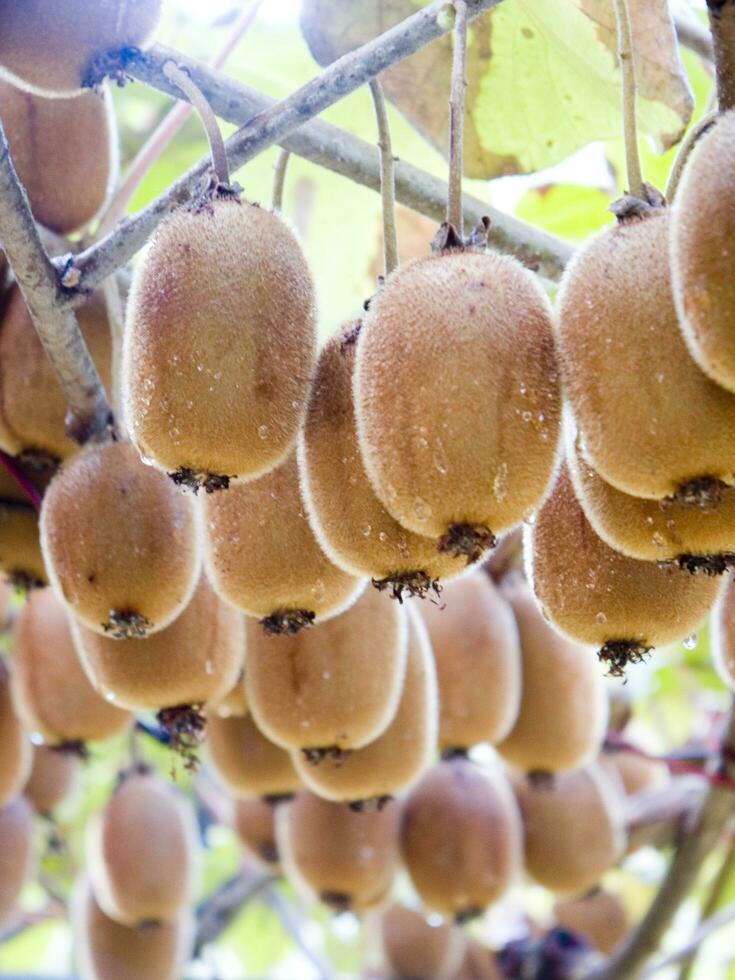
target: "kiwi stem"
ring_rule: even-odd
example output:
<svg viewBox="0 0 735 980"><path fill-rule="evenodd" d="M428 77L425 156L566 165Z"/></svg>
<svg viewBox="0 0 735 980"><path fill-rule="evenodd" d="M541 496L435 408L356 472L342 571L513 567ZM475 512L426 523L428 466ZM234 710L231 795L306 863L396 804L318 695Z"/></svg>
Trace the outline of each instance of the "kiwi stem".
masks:
<svg viewBox="0 0 735 980"><path fill-rule="evenodd" d="M373 102L378 132L378 145L380 153L380 180L382 208L385 277L389 276L399 263L395 207L395 171L389 122L382 85L377 77L370 81L369 86Z"/></svg>
<svg viewBox="0 0 735 980"><path fill-rule="evenodd" d="M173 62L169 61L163 67L163 71L167 78L183 92L198 114L205 130L209 143L213 169L217 180L220 185L228 186L230 182L229 169L224 141L215 115L207 99L188 73Z"/></svg>
<svg viewBox="0 0 735 980"><path fill-rule="evenodd" d="M718 116L716 110L711 110L704 115L695 123L691 127L681 143L669 175L665 191L665 197L669 203L674 199L686 161L699 138L712 126Z"/></svg>
<svg viewBox="0 0 735 980"><path fill-rule="evenodd" d="M280 149L274 170L273 188L272 195L272 211L282 211L284 190L286 173L291 154L287 149Z"/></svg>
<svg viewBox="0 0 735 980"><path fill-rule="evenodd" d="M735 844L731 840L726 847L724 857L718 870L711 883L701 911L700 925L696 933L717 912L720 907L723 895L735 872ZM699 948L702 943L698 943L689 955L684 959L678 980L689 980ZM728 906L731 914L733 906Z"/></svg>
<svg viewBox="0 0 735 980"><path fill-rule="evenodd" d="M462 191L465 97L466 86L467 40L468 17L466 0L455 0L454 5L455 10L454 43L449 110L449 188L446 217L447 223L454 226L461 238L464 232Z"/></svg>
<svg viewBox="0 0 735 980"><path fill-rule="evenodd" d="M162 120L138 152L129 167L124 178L105 209L102 216L96 238L101 239L112 229L124 214L133 195L147 173L163 153L180 130L192 112L192 106L186 103L177 103ZM251 27L264 0L254 0L250 7L243 11L222 45L208 64L215 70L223 68L238 43Z"/></svg>
<svg viewBox="0 0 735 980"><path fill-rule="evenodd" d="M629 194L637 198L646 199L638 149L636 114L636 85L630 17L627 0L613 0L614 4L617 30L618 51L622 80L622 108L628 189Z"/></svg>
<svg viewBox="0 0 735 980"><path fill-rule="evenodd" d="M31 481L16 462L15 459L3 451L0 451L0 464L9 474L17 484L33 507L38 512L41 508L42 499L41 495Z"/></svg>
<svg viewBox="0 0 735 980"><path fill-rule="evenodd" d="M723 112L735 107L735 0L707 0L708 13L713 42L716 77L716 86L719 111Z"/></svg>

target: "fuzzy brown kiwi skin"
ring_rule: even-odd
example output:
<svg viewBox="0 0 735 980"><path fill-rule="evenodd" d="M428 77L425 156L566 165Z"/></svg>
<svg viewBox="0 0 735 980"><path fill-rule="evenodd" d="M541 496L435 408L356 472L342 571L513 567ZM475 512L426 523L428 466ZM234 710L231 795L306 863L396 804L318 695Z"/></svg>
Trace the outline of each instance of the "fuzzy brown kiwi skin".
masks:
<svg viewBox="0 0 735 980"><path fill-rule="evenodd" d="M600 888L595 888L590 892L581 896L557 901L554 906L554 915L557 923L587 938L596 949L606 956L612 956L630 928L625 907L618 895Z"/></svg>
<svg viewBox="0 0 735 980"><path fill-rule="evenodd" d="M367 473L380 500L395 519L417 534L442 539L441 548L473 559L493 544L494 536L521 523L538 505L548 490L559 448L561 402L552 336L552 313L546 297L531 275L512 259L492 253L448 252L402 264L388 279L367 312L357 346L354 389L359 441Z"/></svg>
<svg viewBox="0 0 735 980"><path fill-rule="evenodd" d="M686 163L672 208L670 246L673 293L681 328L690 353L701 368L716 382L735 393L735 346L732 339L735 322L733 315L735 266L731 245L735 221L732 172L735 165L735 113L732 109L719 115L714 124L698 141Z"/></svg>
<svg viewBox="0 0 735 980"><path fill-rule="evenodd" d="M247 665L245 674L246 694L254 722L269 739L284 748L315 750L317 758L324 754L360 748L377 738L386 730L397 710L406 669L408 636L405 609L368 588L352 607L343 614L292 637L267 637L253 620L246 620Z"/></svg>
<svg viewBox="0 0 735 980"><path fill-rule="evenodd" d="M154 928L137 929L124 926L107 916L98 905L87 878L82 878L76 883L71 902L71 926L78 957L79 980L129 980L132 976L139 980L179 980L190 955L194 940L195 920L191 909L183 909L171 921L159 924Z"/></svg>
<svg viewBox="0 0 735 980"><path fill-rule="evenodd" d="M384 808L357 814L345 805L324 800L307 790L301 790L293 800L276 809L276 841L286 876L298 889L338 911L350 910L357 913L383 902L389 894L398 865L398 832L400 816L398 803L391 801Z"/></svg>
<svg viewBox="0 0 735 980"><path fill-rule="evenodd" d="M278 214L231 197L215 199L204 208L176 210L159 225L143 260L135 271L128 306L129 327L124 338L122 383L125 423L142 456L166 473L212 492L234 480L254 480L281 466L294 448L303 418L316 351L314 289L307 263L296 237Z"/></svg>
<svg viewBox="0 0 735 980"><path fill-rule="evenodd" d="M525 849L524 856L526 871L536 882L559 894L578 894L595 886L603 874L612 867L623 854L625 846L624 811L622 800L610 777L598 766L592 765L555 775L553 783L539 786L527 778L515 781L515 787L525 826Z"/></svg>
<svg viewBox="0 0 735 980"><path fill-rule="evenodd" d="M735 692L735 574L731 570L726 577L725 584L714 608L711 620L711 648L713 664L720 678L730 691Z"/></svg>
<svg viewBox="0 0 735 980"><path fill-rule="evenodd" d="M53 471L61 461L79 451L79 447L65 432L66 400L57 377L35 329L25 302L18 288L14 286L10 291L7 307L0 321L0 449L13 456L21 456L27 468L35 464L35 472ZM106 390L111 390L111 336L104 298L100 292L88 299L77 311L81 330Z"/></svg>
<svg viewBox="0 0 735 980"><path fill-rule="evenodd" d="M85 0L67 0L62 7L53 0L24 0L22 9L13 3L4 3L0 11L0 74L22 89L49 98L78 96L84 84L96 84L98 77L96 65L110 50L143 46L156 28L162 8L162 0L119 0L91 5Z"/></svg>
<svg viewBox="0 0 735 980"><path fill-rule="evenodd" d="M638 560L673 562L693 574L722 574L735 560L735 488L725 488L717 504L692 506L675 500L655 501L626 494L607 483L584 458L570 418L566 433L567 459L575 494L595 532L612 548Z"/></svg>
<svg viewBox="0 0 735 980"><path fill-rule="evenodd" d="M576 641L597 646L602 660L614 676L622 676L628 663L637 663L654 647L678 641L698 628L714 603L721 587L718 579L705 576L693 576L675 566L635 560L611 549L595 534L574 494L571 479L566 465L560 469L551 493L538 512L533 526L524 530L527 574L542 612L556 630Z"/></svg>
<svg viewBox="0 0 735 980"><path fill-rule="evenodd" d="M456 757L436 764L411 791L405 802L402 815L401 846L403 859L412 881L426 907L461 923L480 913L505 892L520 869L522 857L522 841L520 815L504 772L498 767L485 771L466 758Z"/></svg>
<svg viewBox="0 0 735 980"><path fill-rule="evenodd" d="M88 825L86 843L87 865L96 898L104 912L120 924L131 926L170 920L192 900L196 880L198 861L195 821L190 806L172 786L144 766L138 766L122 775L120 783L104 808Z"/></svg>
<svg viewBox="0 0 735 980"><path fill-rule="evenodd" d="M261 733L250 715L242 717L222 718L210 713L208 724L207 750L209 762L219 779L231 794L238 796L276 797L291 795L301 787L301 781L288 753Z"/></svg>
<svg viewBox="0 0 735 980"><path fill-rule="evenodd" d="M351 321L330 338L320 352L298 449L299 473L303 497L311 526L322 548L332 561L352 574L371 578L374 586L387 592L400 601L413 595L423 597L441 590L440 582L457 576L466 569L466 560L438 553L436 540L414 534L394 520L374 493L366 473L359 447L352 389L357 339L361 329L361 321Z"/></svg>
<svg viewBox="0 0 735 980"><path fill-rule="evenodd" d="M17 589L25 592L48 585L48 578L40 547L38 514L32 507L15 501L0 500L0 570L7 582Z"/></svg>
<svg viewBox="0 0 735 980"><path fill-rule="evenodd" d="M453 977L461 965L466 949L466 941L461 930L446 921L438 926L429 924L422 913L406 906L395 904L386 909L381 918L381 936L384 953L392 976L399 980L412 980L431 977Z"/></svg>
<svg viewBox="0 0 735 980"><path fill-rule="evenodd" d="M258 858L265 865L275 871L279 870L279 855L275 835L275 808L273 804L260 798L243 798L234 800L234 828L243 847Z"/></svg>
<svg viewBox="0 0 735 980"><path fill-rule="evenodd" d="M24 884L30 876L34 861L33 850L33 810L29 802L22 796L16 796L0 810L0 925L5 926L14 917Z"/></svg>
<svg viewBox="0 0 735 980"><path fill-rule="evenodd" d="M78 755L43 745L33 747L32 769L23 791L25 795L32 804L37 813L48 816L71 792L77 778L80 762Z"/></svg>
<svg viewBox="0 0 735 980"><path fill-rule="evenodd" d="M209 496L201 502L205 521L205 563L208 577L221 597L250 616L259 618L266 632L275 635L295 635L300 629L339 614L348 608L365 589L365 580L351 575L332 563L322 550L309 524L300 494L297 460L295 452L274 471L248 483L231 486L226 492Z"/></svg>
<svg viewBox="0 0 735 980"><path fill-rule="evenodd" d="M27 730L39 733L49 745L79 744L111 737L125 730L131 723L131 715L105 700L93 689L78 660L66 611L50 589L35 590L19 614L14 627L14 666L12 674L12 690L17 712Z"/></svg>
<svg viewBox="0 0 735 980"><path fill-rule="evenodd" d="M666 209L657 209L637 220L626 221L593 236L568 265L558 294L557 345L567 399L579 431L583 454L605 481L627 494L657 500L671 498L694 505L701 501L712 506L723 486L735 483L735 396L709 379L690 356L678 324L667 257L671 217ZM655 343L655 356L651 356L651 343Z"/></svg>
<svg viewBox="0 0 735 980"><path fill-rule="evenodd" d="M600 667L589 649L562 636L545 621L526 582L518 571L506 577L501 584L502 593L513 609L520 638L522 687L520 708L515 723L505 739L497 745L497 750L507 763L521 771L551 773L576 768L594 759L603 744L608 718L608 696Z"/></svg>
<svg viewBox="0 0 735 980"><path fill-rule="evenodd" d="M199 580L201 564L201 519L192 499L178 492L161 473L143 463L130 444L121 442L89 447L70 459L54 477L44 497L40 521L42 553L53 589L76 617L89 628L115 639L145 636L170 624L186 606Z"/></svg>
<svg viewBox="0 0 735 980"><path fill-rule="evenodd" d="M509 733L516 719L521 701L521 656L517 627L509 605L483 572L477 572L447 586L443 592L441 606L430 604L422 606L421 613L428 628L435 656L439 686L440 723L439 749L468 748L481 742L498 743Z"/></svg>
<svg viewBox="0 0 735 980"><path fill-rule="evenodd" d="M324 798L336 801L345 801L362 812L369 806L383 806L401 791L416 781L429 766L437 743L439 706L436 670L428 633L416 609L408 608L409 633L407 665L401 697L392 721L382 734L363 747L338 756L326 754L313 761L302 751L292 752L293 764L305 785Z"/></svg>
<svg viewBox="0 0 735 980"><path fill-rule="evenodd" d="M11 693L10 673L4 662L0 660L0 751L2 755L0 766L0 808L6 805L22 788L31 773L32 757L31 744L16 712Z"/></svg>
<svg viewBox="0 0 735 980"><path fill-rule="evenodd" d="M23 92L0 78L0 109L15 168L27 192L34 216L39 222L58 234L68 234L88 224L100 211L117 176L118 156L115 121L109 92L86 92L78 98L51 100Z"/></svg>

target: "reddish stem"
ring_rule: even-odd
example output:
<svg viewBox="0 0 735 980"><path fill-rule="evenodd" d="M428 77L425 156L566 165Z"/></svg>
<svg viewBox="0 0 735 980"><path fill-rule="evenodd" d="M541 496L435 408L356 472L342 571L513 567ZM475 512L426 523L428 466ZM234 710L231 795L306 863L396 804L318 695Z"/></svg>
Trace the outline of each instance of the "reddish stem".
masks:
<svg viewBox="0 0 735 980"><path fill-rule="evenodd" d="M0 463L15 481L36 511L40 511L42 502L42 498L39 492L21 468L15 459L3 451L0 451Z"/></svg>

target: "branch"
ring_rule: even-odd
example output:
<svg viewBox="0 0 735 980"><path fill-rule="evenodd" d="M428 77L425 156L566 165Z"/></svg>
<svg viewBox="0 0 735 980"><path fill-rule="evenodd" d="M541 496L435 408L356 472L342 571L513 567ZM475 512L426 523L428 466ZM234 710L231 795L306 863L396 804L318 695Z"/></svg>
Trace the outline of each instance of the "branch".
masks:
<svg viewBox="0 0 735 980"><path fill-rule="evenodd" d="M172 59L186 69L220 118L243 127L227 141L228 156L233 171L276 142L300 156L373 189L380 190L380 167L372 145L322 121L305 122L381 71L443 33L432 16L439 5L434 3L387 33L331 65L322 74L280 103L211 69L197 61L157 44L134 60L127 69L132 76L178 99L180 93L163 74L163 64ZM129 259L143 246L159 222L176 206L186 202L208 166L204 158L160 197L96 245L79 254L56 263L61 275L69 260L73 261L77 281L69 292L71 302L79 302L81 296ZM465 199L465 221L474 226L487 213L491 216L490 243L500 250L509 252L550 279L558 279L573 250L572 245L492 208L475 198ZM403 204L441 223L447 198L447 184L412 165L396 163L396 197ZM498 4L501 0L472 0L471 17ZM408 32L411 37L410 49L397 43ZM405 28L418 22L422 29L416 36Z"/></svg>
<svg viewBox="0 0 735 980"><path fill-rule="evenodd" d="M712 61L714 56L712 40L710 32L693 17L676 18L675 27L678 39L681 44L708 61Z"/></svg>
<svg viewBox="0 0 735 980"><path fill-rule="evenodd" d="M683 776L672 780L661 788L637 793L626 801L626 819L629 852L647 845L658 847L670 845L676 838L679 827L690 819L700 806L707 788L707 783L703 778L695 776Z"/></svg>
<svg viewBox="0 0 735 980"><path fill-rule="evenodd" d="M735 0L707 0L708 13L713 42L719 112L723 112L735 106Z"/></svg>
<svg viewBox="0 0 735 980"><path fill-rule="evenodd" d="M663 957L644 971L641 976L645 980L656 975L664 969L674 964L688 959L697 953L703 942L712 934L735 920L735 903L732 903L701 923L688 943L678 950Z"/></svg>
<svg viewBox="0 0 735 980"><path fill-rule="evenodd" d="M700 923L693 938L684 950L680 950L676 955L676 959L682 962L682 968L677 980L688 980L691 976L702 939L701 932L716 918L722 898L729 884L735 870L735 844L731 841L728 846L723 860L718 871L709 887L701 912ZM727 906L731 911L734 906Z"/></svg>
<svg viewBox="0 0 735 980"><path fill-rule="evenodd" d="M197 929L192 956L195 959L199 957L204 946L216 940L235 918L246 904L257 896L275 880L274 876L267 874L255 876L242 872L222 884L197 910Z"/></svg>
<svg viewBox="0 0 735 980"><path fill-rule="evenodd" d="M284 929L302 953L312 964L321 980L332 980L334 975L328 963L321 957L305 942L300 925L292 909L284 900L274 887L268 886L265 895L265 902L271 906L278 916Z"/></svg>
<svg viewBox="0 0 735 980"><path fill-rule="evenodd" d="M703 861L718 842L727 823L735 811L735 797L732 791L713 784L709 788L699 808L683 821L679 829L678 845L666 875L647 913L616 955L604 966L590 975L589 980L636 980L642 976L648 957L656 951L676 912L694 885ZM724 777L732 778L735 768L735 703L730 710L720 758Z"/></svg>
<svg viewBox="0 0 735 980"><path fill-rule="evenodd" d="M112 414L100 379L72 309L64 308L56 270L45 252L31 212L27 196L14 169L7 140L0 121L0 241L24 298L39 336L55 370L65 395L69 410L66 422L67 433L80 444L109 430L112 424Z"/></svg>

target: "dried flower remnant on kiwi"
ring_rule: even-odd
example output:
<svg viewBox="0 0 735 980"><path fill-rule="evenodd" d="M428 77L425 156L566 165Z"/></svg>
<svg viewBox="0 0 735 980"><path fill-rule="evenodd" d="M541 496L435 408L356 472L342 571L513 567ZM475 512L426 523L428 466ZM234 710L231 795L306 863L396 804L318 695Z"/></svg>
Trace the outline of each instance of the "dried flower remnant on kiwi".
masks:
<svg viewBox="0 0 735 980"><path fill-rule="evenodd" d="M156 715L156 719L168 736L170 748L180 756L184 763L185 769L190 772L197 772L199 765L198 749L206 737L207 722L200 705L180 705L161 709Z"/></svg>
<svg viewBox="0 0 735 980"><path fill-rule="evenodd" d="M123 610L119 611L110 609L108 620L100 624L105 633L114 639L133 639L146 637L153 625L151 621L142 614L131 610Z"/></svg>

